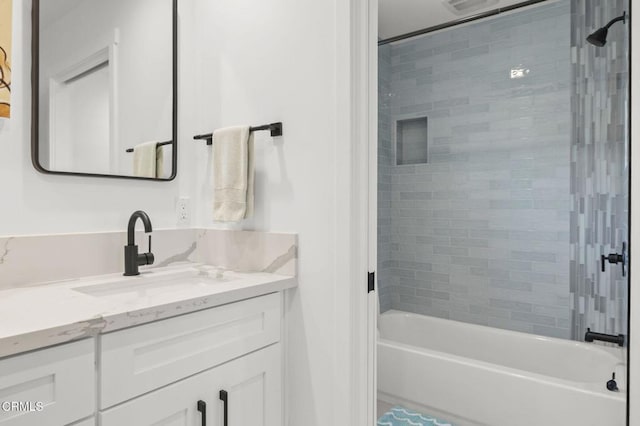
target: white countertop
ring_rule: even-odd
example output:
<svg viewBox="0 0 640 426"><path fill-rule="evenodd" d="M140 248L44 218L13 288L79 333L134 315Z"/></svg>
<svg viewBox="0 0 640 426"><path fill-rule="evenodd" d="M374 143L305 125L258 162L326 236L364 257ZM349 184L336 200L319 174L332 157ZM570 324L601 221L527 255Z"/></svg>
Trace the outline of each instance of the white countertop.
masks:
<svg viewBox="0 0 640 426"><path fill-rule="evenodd" d="M0 291L0 357L7 356L150 322L291 288L297 285L296 277L261 272L243 273L222 270L213 266L189 263L182 265L150 270L133 277L123 277L120 273L58 282Z"/></svg>

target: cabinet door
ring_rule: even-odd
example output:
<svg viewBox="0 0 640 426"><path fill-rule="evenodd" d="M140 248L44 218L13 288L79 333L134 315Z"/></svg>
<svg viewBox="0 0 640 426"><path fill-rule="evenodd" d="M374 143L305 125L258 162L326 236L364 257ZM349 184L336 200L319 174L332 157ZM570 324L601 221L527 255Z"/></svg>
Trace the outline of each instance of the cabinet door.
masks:
<svg viewBox="0 0 640 426"><path fill-rule="evenodd" d="M203 409L206 416L208 407L213 403L212 394L208 390L206 384L210 379L206 377L206 372L191 378L132 400L114 408L100 412L101 426L123 426L127 425L144 426L200 426L211 425L210 421L206 423L199 408Z"/></svg>
<svg viewBox="0 0 640 426"><path fill-rule="evenodd" d="M219 388L216 394L218 401L212 408L212 415L216 421L212 424L216 426L282 426L282 405L281 398L282 392L281 361L279 345L275 345L256 353L259 357L247 356L235 360L217 368L216 384ZM225 404L228 423L224 424ZM224 392L226 403L222 400L220 391Z"/></svg>
<svg viewBox="0 0 640 426"><path fill-rule="evenodd" d="M226 390L228 397L228 426L281 426L282 413L281 400L281 368L280 345L276 344L163 388L100 413L102 426L121 426L125 425L150 426L223 426L224 404L219 398L221 390ZM201 412L198 407L206 413L206 424Z"/></svg>

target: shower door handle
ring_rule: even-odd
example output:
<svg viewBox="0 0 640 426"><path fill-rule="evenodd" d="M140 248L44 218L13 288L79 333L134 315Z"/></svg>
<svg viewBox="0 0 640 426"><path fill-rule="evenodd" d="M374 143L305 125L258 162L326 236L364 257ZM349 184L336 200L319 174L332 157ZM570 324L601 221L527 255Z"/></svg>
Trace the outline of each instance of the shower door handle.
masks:
<svg viewBox="0 0 640 426"><path fill-rule="evenodd" d="M601 254L601 272L605 272L606 268L605 267L606 261L612 264L616 264L620 263L622 268L622 275L624 278L625 274L626 250L626 243L622 243L622 254L612 253L607 256Z"/></svg>

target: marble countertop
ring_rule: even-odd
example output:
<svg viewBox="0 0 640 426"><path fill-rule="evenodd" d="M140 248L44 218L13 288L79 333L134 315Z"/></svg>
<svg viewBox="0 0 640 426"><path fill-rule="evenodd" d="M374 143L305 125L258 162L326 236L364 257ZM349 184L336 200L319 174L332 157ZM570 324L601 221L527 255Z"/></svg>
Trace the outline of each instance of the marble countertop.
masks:
<svg viewBox="0 0 640 426"><path fill-rule="evenodd" d="M189 263L181 265L153 269L135 277L124 277L120 274L114 274L42 284L0 291L0 357L4 357L150 322L291 288L298 284L295 277L265 272L247 273L234 272L207 265Z"/></svg>

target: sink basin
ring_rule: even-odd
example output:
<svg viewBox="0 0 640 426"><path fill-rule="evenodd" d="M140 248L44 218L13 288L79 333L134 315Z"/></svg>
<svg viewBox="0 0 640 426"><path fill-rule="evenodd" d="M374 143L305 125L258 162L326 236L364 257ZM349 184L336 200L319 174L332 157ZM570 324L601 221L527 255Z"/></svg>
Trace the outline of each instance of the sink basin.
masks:
<svg viewBox="0 0 640 426"><path fill-rule="evenodd" d="M190 269L185 271L156 273L152 272L147 272L135 277L131 277L90 285L76 287L72 290L95 297L117 297L130 295L135 296L147 295L151 296L159 293L180 292L190 289L208 287L239 279L228 272L222 272L215 270Z"/></svg>

